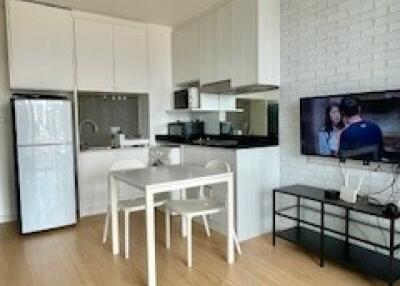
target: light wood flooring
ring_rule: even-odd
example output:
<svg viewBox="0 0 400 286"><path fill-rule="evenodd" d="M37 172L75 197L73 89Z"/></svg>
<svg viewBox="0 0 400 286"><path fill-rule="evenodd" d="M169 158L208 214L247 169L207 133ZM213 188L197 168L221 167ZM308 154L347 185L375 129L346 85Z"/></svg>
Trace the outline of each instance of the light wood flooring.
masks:
<svg viewBox="0 0 400 286"><path fill-rule="evenodd" d="M0 226L0 285L11 286L68 286L89 285L98 286L105 285L109 286L146 285L144 215L136 214L131 217L131 227L133 242L131 239L131 258L127 261L122 256L112 257L110 241L104 246L101 241L103 222L103 216L96 216L82 219L77 226L32 235L20 236L16 231L15 224L5 224ZM213 231L211 238L206 238L203 228L199 225L194 224L193 259L193 268L189 270L186 266L186 255L185 240L180 237L179 218L173 218L171 251L164 249L164 221L162 213L157 213L157 231L156 240L157 250L158 284L174 286L187 285L221 285L254 286L258 285L279 286L334 286L349 285L353 286L372 285L387 285L382 282L374 280L328 262L324 268L319 267L318 258L287 242L277 239L277 247L271 246L271 236L264 236L241 243L244 255L238 257L235 265L227 265L225 258L225 237Z"/></svg>

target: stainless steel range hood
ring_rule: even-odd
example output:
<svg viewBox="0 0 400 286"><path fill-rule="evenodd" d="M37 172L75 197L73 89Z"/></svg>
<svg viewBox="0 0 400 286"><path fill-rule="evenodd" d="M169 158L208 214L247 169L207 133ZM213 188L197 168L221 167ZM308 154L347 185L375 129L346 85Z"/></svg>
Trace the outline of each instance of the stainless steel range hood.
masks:
<svg viewBox="0 0 400 286"><path fill-rule="evenodd" d="M200 91L204 93L225 94L230 95L250 93L267 91L279 89L279 86L273 85L264 85L258 84L250 85L234 88L231 85L231 81L229 80L223 80L225 81L221 81L209 84L203 85L200 87Z"/></svg>

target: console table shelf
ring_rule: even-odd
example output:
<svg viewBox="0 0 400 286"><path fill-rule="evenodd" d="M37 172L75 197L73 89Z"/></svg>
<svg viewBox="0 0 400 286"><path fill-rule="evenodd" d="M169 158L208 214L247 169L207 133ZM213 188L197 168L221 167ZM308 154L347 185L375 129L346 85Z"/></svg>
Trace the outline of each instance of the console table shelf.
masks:
<svg viewBox="0 0 400 286"><path fill-rule="evenodd" d="M389 260L389 256L361 247L355 245L351 243L347 245L343 240L337 239L329 236L325 236L324 240L324 252L325 258L329 259L344 266L363 273L369 275L373 276L385 281L390 281ZM319 253L320 249L320 233L303 227L296 227L276 233L276 236L299 245L312 252ZM395 280L400 279L400 261L396 259L394 261L394 271L393 275Z"/></svg>
<svg viewBox="0 0 400 286"><path fill-rule="evenodd" d="M273 192L273 245L275 245L276 237L292 242L320 255L320 266L324 266L324 259L326 258L352 269L388 282L389 285L393 285L396 280L400 279L400 261L394 258L395 251L400 248L400 244L395 244L395 223L399 216L393 217L387 217L382 214L383 207L368 204L367 199L359 199L356 204L349 204L340 200L333 200L325 199L325 190L313 187L302 185L294 185L275 189ZM390 235L389 246L383 245L350 235L350 222L361 223L380 230L387 231ZM351 212L362 213L386 219L390 222L390 228L386 229L379 226L353 219L349 216ZM297 204L293 206L289 206L276 210L276 194L278 193L293 196L297 198ZM345 224L345 232L341 232L325 226L325 215L332 215L343 220ZM276 217L279 216L297 222L297 226L281 231L276 231ZM306 209L320 212L320 223L314 223L301 219L301 209ZM336 214L330 213L325 210L326 205L338 207L345 210L345 215L341 216ZM387 251L388 255L359 246L352 242L357 241ZM309 200L320 203L320 209L314 209L302 204L302 200ZM297 212L296 216L284 213L294 208ZM341 239L326 235L326 233L333 233L342 238Z"/></svg>

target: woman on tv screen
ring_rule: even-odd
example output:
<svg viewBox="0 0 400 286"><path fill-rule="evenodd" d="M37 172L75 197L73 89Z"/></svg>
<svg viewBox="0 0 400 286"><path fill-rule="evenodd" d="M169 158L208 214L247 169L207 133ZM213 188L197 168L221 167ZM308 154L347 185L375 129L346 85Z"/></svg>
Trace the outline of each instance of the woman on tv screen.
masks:
<svg viewBox="0 0 400 286"><path fill-rule="evenodd" d="M345 126L343 120L340 110L340 107L338 103L332 103L327 106L325 114L325 125L323 130L319 132L319 137L318 135L319 143L319 154L326 156L336 156L338 152L338 147L339 143L340 133Z"/></svg>

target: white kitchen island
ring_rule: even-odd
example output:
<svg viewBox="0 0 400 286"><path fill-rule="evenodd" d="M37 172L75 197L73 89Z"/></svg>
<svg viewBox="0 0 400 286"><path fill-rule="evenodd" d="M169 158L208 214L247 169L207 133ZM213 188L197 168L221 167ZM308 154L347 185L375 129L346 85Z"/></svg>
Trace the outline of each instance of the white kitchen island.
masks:
<svg viewBox="0 0 400 286"><path fill-rule="evenodd" d="M183 164L188 164L203 165L212 160L223 160L229 163L232 171L235 175L235 204L236 230L240 241L246 240L272 231L272 192L273 188L278 187L280 182L279 176L280 172L279 153L279 146L258 147L244 148L225 148L191 145L182 145L182 160ZM211 228L220 232L226 233L225 213L215 215L210 218ZM218 200L223 200L223 197L217 197ZM189 189L189 196L196 194L191 194Z"/></svg>

